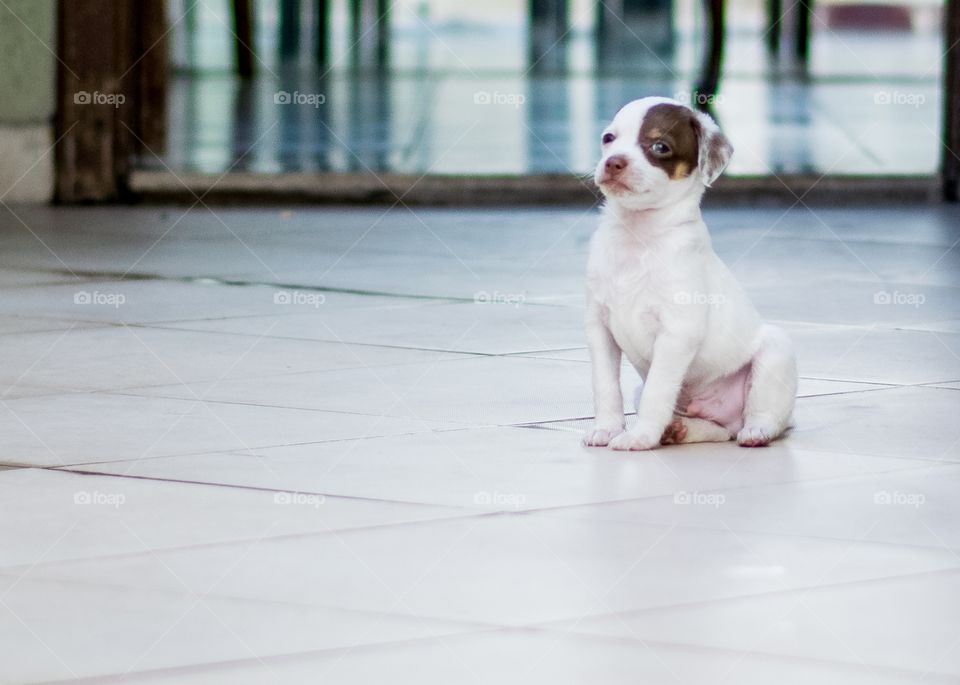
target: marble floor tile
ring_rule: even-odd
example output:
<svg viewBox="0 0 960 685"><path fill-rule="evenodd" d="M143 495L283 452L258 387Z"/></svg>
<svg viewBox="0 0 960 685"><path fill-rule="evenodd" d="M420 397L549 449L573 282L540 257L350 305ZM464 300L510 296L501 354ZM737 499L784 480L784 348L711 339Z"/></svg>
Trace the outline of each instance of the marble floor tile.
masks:
<svg viewBox="0 0 960 685"><path fill-rule="evenodd" d="M813 682L829 685L907 685L922 677L925 684L946 685L956 681L951 675L935 671L887 669L876 666L774 656L762 653L712 649L654 641L630 640L542 631L501 630L474 635L461 635L347 652L342 650L326 654L306 654L265 660L265 665L253 660L130 674L123 679L132 683L161 684L188 681L209 685L262 682L265 677L291 682L316 677L317 672L338 683L359 684L394 678L400 672L412 682L434 685L456 682L494 682L519 685L536 681L569 685L597 682L625 685L638 682L669 683L706 683L720 678L745 685L760 685L774 681L788 685L802 685Z"/></svg>
<svg viewBox="0 0 960 685"><path fill-rule="evenodd" d="M622 455L605 449L581 447L579 433L557 429L545 427L496 427L393 436L252 450L254 454L202 454L83 465L83 471L285 490L472 508L484 511L516 511L655 497L671 497L688 490L724 490L775 483L794 483L857 475L868 475L918 468L915 460L847 454L841 451L812 451L796 449L786 439L764 450L747 450L732 444L705 444L671 448L652 453Z"/></svg>
<svg viewBox="0 0 960 685"><path fill-rule="evenodd" d="M220 449L249 451L255 448L288 444L433 430L456 427L438 422L390 417L211 402L196 398L186 400L93 393L74 393L7 400L0 403L0 429L5 437L0 450L0 462L19 465L58 466L108 460L126 461L166 455L215 451Z"/></svg>
<svg viewBox="0 0 960 685"><path fill-rule="evenodd" d="M471 513L459 509L307 494L296 488L281 490L263 487L235 488L192 483L187 479L168 482L138 478L100 476L47 469L23 468L0 472L0 493L9 510L0 522L0 568L61 560L139 553L148 550L194 547L219 543L285 537L456 516ZM14 546L6 544L25 528L31 531L29 538ZM270 466L263 464L264 473L269 477ZM167 513L158 518L160 509Z"/></svg>
<svg viewBox="0 0 960 685"><path fill-rule="evenodd" d="M544 513L512 513L276 539L268 538L187 549L157 550L138 554L34 564L28 570L30 579L102 584L135 589L209 591L210 595L314 605L371 612L388 610L399 615L513 626L592 615L678 605L960 568L960 556L951 550L920 546L783 536L643 523L560 518ZM28 567L9 567L9 572L27 571ZM263 582L267 578L282 578L282 582Z"/></svg>
<svg viewBox="0 0 960 685"><path fill-rule="evenodd" d="M60 331L0 337L0 355L6 360L0 372L0 395L7 398L44 391L108 391L142 387L201 382L215 383L227 379L252 378L351 368L373 368L396 364L434 362L455 359L458 355L411 349L270 337L272 323L268 323L261 334L238 335L125 326L113 326L90 329L76 328ZM185 347L192 352L188 355L182 354Z"/></svg>

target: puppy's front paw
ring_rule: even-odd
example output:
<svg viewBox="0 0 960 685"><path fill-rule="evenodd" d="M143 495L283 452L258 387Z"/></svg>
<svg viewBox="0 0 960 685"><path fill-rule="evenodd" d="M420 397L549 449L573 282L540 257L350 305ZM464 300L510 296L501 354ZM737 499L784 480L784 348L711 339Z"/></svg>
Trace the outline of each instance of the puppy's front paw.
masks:
<svg viewBox="0 0 960 685"><path fill-rule="evenodd" d="M582 441L583 445L588 446L606 446L617 436L623 433L624 429L624 425L608 425L594 424L586 433Z"/></svg>
<svg viewBox="0 0 960 685"><path fill-rule="evenodd" d="M737 440L739 445L745 447L761 447L766 446L773 440L773 430L765 426L755 426L747 425L737 435Z"/></svg>
<svg viewBox="0 0 960 685"><path fill-rule="evenodd" d="M635 429L622 433L609 442L610 449L628 451L639 451L652 449L656 447L660 444L660 434L655 434L649 431L641 429Z"/></svg>

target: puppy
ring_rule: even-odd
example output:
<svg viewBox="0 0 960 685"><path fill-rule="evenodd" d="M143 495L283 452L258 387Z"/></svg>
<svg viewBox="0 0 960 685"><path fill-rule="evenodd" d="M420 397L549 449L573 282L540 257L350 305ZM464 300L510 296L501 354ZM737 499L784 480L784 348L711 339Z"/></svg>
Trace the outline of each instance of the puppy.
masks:
<svg viewBox="0 0 960 685"><path fill-rule="evenodd" d="M699 208L704 190L719 176L732 154L732 146L710 117L669 99L649 97L624 105L602 135L602 157L595 170L595 181L606 198L599 227L592 239L588 261L586 331L591 359L596 421L584 436L584 444L623 450L648 450L663 444L730 440L735 437L741 446L764 446L782 434L790 422L797 386L796 362L790 340L780 328L764 323L731 273L715 254ZM622 353L644 380L636 402L637 422L626 431L619 378Z"/></svg>

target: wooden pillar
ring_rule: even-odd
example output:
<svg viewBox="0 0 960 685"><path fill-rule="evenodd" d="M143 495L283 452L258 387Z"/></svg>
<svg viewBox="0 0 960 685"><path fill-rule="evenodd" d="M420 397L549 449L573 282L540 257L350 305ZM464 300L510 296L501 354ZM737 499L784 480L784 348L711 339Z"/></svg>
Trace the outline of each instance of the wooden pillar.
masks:
<svg viewBox="0 0 960 685"><path fill-rule="evenodd" d="M131 25L128 6L120 0L112 0L101 4L61 0L59 7L59 56L63 63L59 68L58 91L57 137L64 136L57 148L57 199L66 202L116 199L119 194L119 179L126 175L128 161L123 153L129 146L129 135L120 122L129 123L128 92L121 88L118 56L124 53L125 33ZM87 35L96 36L98 40L88 40Z"/></svg>
<svg viewBox="0 0 960 685"><path fill-rule="evenodd" d="M133 57L137 62L127 77L134 79L136 89L134 117L137 140L133 141L134 148L146 147L149 151L158 154L164 151L166 140L166 108L169 55L167 49L167 23L165 13L165 0L145 0L133 4L137 13L134 40Z"/></svg>
<svg viewBox="0 0 960 685"><path fill-rule="evenodd" d="M946 10L945 40L947 49L944 58L944 129L942 155L943 198L954 203L960 200L960 0L948 0Z"/></svg>
<svg viewBox="0 0 960 685"><path fill-rule="evenodd" d="M58 58L56 134L59 141L56 150L56 199L60 202L112 201L124 198L133 155L145 145L155 152L162 149L165 130L166 65L164 0L139 0L136 4L125 0L102 0L95 2L60 0L58 7Z"/></svg>

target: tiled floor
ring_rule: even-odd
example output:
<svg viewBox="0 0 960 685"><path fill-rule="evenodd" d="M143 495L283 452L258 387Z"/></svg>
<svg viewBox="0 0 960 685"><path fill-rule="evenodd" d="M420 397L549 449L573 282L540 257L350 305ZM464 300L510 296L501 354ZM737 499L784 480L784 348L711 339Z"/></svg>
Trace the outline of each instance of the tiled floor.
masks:
<svg viewBox="0 0 960 685"><path fill-rule="evenodd" d="M960 212L956 207L814 208L709 210L715 245L767 317L782 322L797 343L802 378L794 432L768 449L744 450L734 444L690 445L631 455L580 447L579 436L591 411L588 365L581 328L582 268L596 210L297 209L15 208L0 215L0 682L343 683L960 683Z"/></svg>

